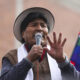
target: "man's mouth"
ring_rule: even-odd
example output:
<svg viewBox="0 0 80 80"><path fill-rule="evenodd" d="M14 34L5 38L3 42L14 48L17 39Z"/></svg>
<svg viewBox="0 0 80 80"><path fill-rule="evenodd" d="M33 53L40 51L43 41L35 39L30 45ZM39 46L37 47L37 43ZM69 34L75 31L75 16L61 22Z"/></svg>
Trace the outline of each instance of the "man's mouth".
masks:
<svg viewBox="0 0 80 80"><path fill-rule="evenodd" d="M41 32L42 36L43 41L45 39L45 35L42 33ZM35 34L37 33L34 33L33 36L34 40L35 38Z"/></svg>

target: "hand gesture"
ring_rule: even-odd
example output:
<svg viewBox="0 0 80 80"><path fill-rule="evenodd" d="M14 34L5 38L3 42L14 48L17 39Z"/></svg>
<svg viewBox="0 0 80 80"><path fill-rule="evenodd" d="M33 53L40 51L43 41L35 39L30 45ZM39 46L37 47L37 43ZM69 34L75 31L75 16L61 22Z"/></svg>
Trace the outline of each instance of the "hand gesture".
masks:
<svg viewBox="0 0 80 80"><path fill-rule="evenodd" d="M66 37L62 42L62 33L59 34L59 37L57 41L56 37L56 33L54 31L53 33L53 42L51 41L49 37L47 37L48 41L50 45L50 51L48 48L44 48L52 58L53 58L58 62L62 62L66 59L65 58L63 54L63 48L66 41Z"/></svg>

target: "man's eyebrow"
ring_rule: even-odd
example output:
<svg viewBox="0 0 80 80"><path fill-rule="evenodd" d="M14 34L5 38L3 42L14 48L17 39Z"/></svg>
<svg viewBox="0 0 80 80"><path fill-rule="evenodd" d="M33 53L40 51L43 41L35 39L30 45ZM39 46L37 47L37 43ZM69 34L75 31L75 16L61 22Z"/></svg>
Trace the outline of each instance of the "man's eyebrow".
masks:
<svg viewBox="0 0 80 80"><path fill-rule="evenodd" d="M43 22L33 21L29 24L35 24L38 23L45 24L47 23Z"/></svg>
<svg viewBox="0 0 80 80"><path fill-rule="evenodd" d="M47 24L45 22L31 22L34 23L40 23Z"/></svg>

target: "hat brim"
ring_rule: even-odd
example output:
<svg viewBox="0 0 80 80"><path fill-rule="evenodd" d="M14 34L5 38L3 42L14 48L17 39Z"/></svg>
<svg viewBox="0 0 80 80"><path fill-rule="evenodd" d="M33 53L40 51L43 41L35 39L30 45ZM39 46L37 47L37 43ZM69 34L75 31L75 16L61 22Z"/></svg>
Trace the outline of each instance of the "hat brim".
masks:
<svg viewBox="0 0 80 80"><path fill-rule="evenodd" d="M20 32L21 22L22 24L22 22L29 13L34 12L39 12L43 14L44 14L44 16L46 19L48 23L48 25L50 28L49 32L51 32L53 29L55 21L54 18L53 14L48 10L44 8L38 7L32 7L34 8L30 8L23 11L16 19L14 23L13 32L17 40L19 40L21 43L22 39L22 36Z"/></svg>

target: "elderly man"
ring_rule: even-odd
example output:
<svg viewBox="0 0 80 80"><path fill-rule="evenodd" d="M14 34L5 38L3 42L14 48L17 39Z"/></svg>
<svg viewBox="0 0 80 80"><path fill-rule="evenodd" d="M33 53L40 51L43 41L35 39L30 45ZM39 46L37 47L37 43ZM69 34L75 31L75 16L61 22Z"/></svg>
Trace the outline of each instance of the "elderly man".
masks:
<svg viewBox="0 0 80 80"><path fill-rule="evenodd" d="M61 62L65 60L63 57L62 52L63 54L63 47L66 41L66 39L65 38L62 42L61 39L62 34L60 32L58 40L56 40L56 35L54 31L53 34L53 40L52 42L48 36L48 33L52 31L50 30L53 30L55 19L54 21L54 17L50 11L46 9L38 7L34 7L32 8L27 9L20 14L15 21L13 29L15 37L22 43L22 46L17 49L12 50L7 53L2 59L2 68L0 80L62 80L61 73L57 63L57 62L59 62ZM36 35L39 34L41 41L40 40L36 40L37 39ZM47 41L48 39L48 41L50 45L48 45ZM39 45L36 43L39 42ZM56 59L57 61L56 63ZM35 38L36 36L36 39Z"/></svg>

